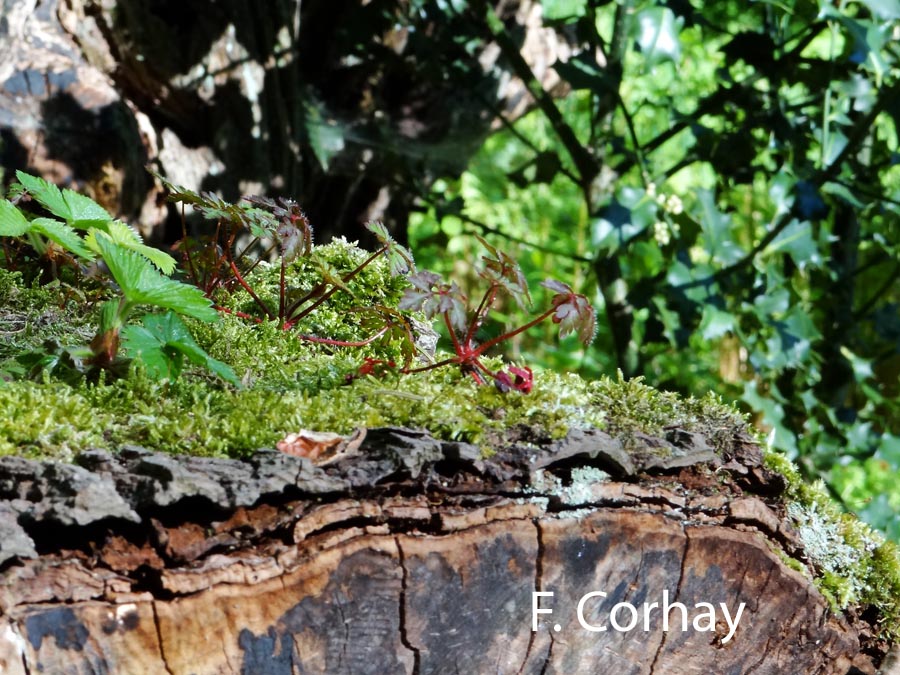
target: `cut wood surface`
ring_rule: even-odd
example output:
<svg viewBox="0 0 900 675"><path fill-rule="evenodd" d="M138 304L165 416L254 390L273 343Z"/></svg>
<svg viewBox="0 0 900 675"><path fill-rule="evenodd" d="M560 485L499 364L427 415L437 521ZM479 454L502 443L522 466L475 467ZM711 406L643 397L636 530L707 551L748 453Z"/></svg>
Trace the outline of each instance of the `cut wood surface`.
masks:
<svg viewBox="0 0 900 675"><path fill-rule="evenodd" d="M759 448L739 438L726 458L712 454L701 436L675 430L665 439L635 436L627 448L601 431L572 432L563 442L513 445L485 460L474 446L438 441L422 431L370 429L360 445L322 462L264 451L245 461L174 457L128 447L115 456L93 451L73 465L0 458L2 585L0 589L0 672L7 673L777 673L874 673L882 656L871 637L873 628L856 616L835 614L807 577L782 562L787 556L802 557L796 535L785 521L778 497L784 482L761 465Z"/></svg>

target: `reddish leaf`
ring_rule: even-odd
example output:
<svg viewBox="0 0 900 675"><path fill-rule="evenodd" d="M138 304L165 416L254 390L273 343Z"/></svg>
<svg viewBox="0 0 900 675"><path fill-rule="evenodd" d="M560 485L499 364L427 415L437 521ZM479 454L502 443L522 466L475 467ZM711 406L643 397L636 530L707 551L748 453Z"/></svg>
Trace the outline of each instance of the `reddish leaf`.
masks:
<svg viewBox="0 0 900 675"><path fill-rule="evenodd" d="M525 310L531 303L531 297L525 277L516 261L506 254L492 246L482 238L475 236L489 252L491 257L486 256L482 257L485 262L485 269L480 272L481 276L501 286L512 296L521 309Z"/></svg>
<svg viewBox="0 0 900 675"><path fill-rule="evenodd" d="M404 310L423 311L429 319L439 314L447 315L454 329L461 333L466 330L466 310L465 297L455 282L440 284L441 276L425 270L408 276L412 287L405 290L397 308Z"/></svg>
<svg viewBox="0 0 900 675"><path fill-rule="evenodd" d="M522 368L514 366L509 366L509 373L502 371L498 372L495 377L495 383L498 389L504 393L514 389L523 393L530 393L533 387L533 373L531 369L527 367Z"/></svg>
<svg viewBox="0 0 900 675"><path fill-rule="evenodd" d="M594 309L585 296L574 292L568 285L551 279L543 282L543 286L556 292L551 301L554 309L552 321L560 325L560 336L564 337L571 333L577 333L580 341L586 346L590 344L594 338L596 327L596 317Z"/></svg>

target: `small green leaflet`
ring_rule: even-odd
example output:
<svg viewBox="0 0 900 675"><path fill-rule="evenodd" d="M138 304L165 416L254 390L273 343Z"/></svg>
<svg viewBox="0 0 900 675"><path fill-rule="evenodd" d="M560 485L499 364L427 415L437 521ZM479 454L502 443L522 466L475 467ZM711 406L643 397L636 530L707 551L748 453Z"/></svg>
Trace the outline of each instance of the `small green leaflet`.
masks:
<svg viewBox="0 0 900 675"><path fill-rule="evenodd" d="M68 251L86 260L93 260L95 256L93 252L86 246L84 241L73 228L62 222L48 218L35 218L31 223L31 230L43 235Z"/></svg>
<svg viewBox="0 0 900 675"><path fill-rule="evenodd" d="M31 196L54 215L66 221L72 226L83 229L91 227L102 227L103 223L110 221L111 217L107 211L93 200L88 197L67 189L62 191L56 186L38 177L33 176L17 170L16 175L19 181Z"/></svg>
<svg viewBox="0 0 900 675"><path fill-rule="evenodd" d="M71 213L70 209L58 187L38 177L32 176L21 171L15 171L18 180L29 194L39 203L56 216L68 220Z"/></svg>
<svg viewBox="0 0 900 675"><path fill-rule="evenodd" d="M228 365L209 356L195 341L184 323L177 315L170 311L162 315L147 314L143 317L142 326L126 326L122 331L124 346L134 357L140 359L145 365L151 378L175 380L182 370L183 356L196 365L205 367L236 387L241 384L233 371Z"/></svg>
<svg viewBox="0 0 900 675"><path fill-rule="evenodd" d="M16 237L23 235L30 227L30 223L18 209L9 200L0 200L0 235Z"/></svg>
<svg viewBox="0 0 900 675"><path fill-rule="evenodd" d="M388 261L390 272L392 276L399 276L416 271L415 265L412 253L393 239L385 226L381 222L372 221L364 225L378 240L385 250L385 255Z"/></svg>
<svg viewBox="0 0 900 675"><path fill-rule="evenodd" d="M159 270L168 275L174 271L176 264L175 258L162 251L144 244L139 234L126 224L117 220L108 222L105 227L91 230L86 239L86 246L97 253L101 253L96 243L96 232L104 232L115 244L138 253L152 262Z"/></svg>
<svg viewBox="0 0 900 675"><path fill-rule="evenodd" d="M147 259L134 251L118 246L106 233L94 232L94 240L113 277L119 285L129 304L147 304L170 310L208 322L215 322L219 317L209 301L198 288L181 283L160 274Z"/></svg>

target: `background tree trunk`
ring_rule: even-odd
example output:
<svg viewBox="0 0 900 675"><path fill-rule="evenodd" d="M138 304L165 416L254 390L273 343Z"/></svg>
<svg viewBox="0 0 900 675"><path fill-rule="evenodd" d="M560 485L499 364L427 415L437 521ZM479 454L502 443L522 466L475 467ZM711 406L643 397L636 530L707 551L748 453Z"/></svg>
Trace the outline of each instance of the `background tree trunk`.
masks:
<svg viewBox="0 0 900 675"><path fill-rule="evenodd" d="M181 224L174 207L165 207L161 188L144 169L148 163L177 185L218 192L231 202L246 194L282 195L296 199L306 211L322 244L336 234L365 241L364 222L382 219L403 241L412 200L438 176L458 176L486 137L499 112L512 119L526 111L531 100L523 84L491 70L498 54L462 17L436 7L414 11L404 3L276 0L261 10L256 4L237 0L215 3L71 0L1 0L4 21L0 26L0 167L25 170L90 194L113 214L138 224L152 241L170 243L181 237ZM524 55L550 89L560 80L548 66L565 47L552 30L543 28L533 2L504 3L506 13L522 14Z"/></svg>
<svg viewBox="0 0 900 675"><path fill-rule="evenodd" d="M264 451L245 461L171 457L129 447L116 456L87 452L76 466L5 457L0 462L3 515L0 662L4 673L64 672L179 673L424 673L428 672L571 673L874 673L885 647L872 638L872 626L855 614L835 615L809 580L782 561L803 556L778 499L784 481L761 466L759 449L746 438L737 438L731 456L715 457L702 437L674 430L667 440L637 435L629 451L603 432L574 432L564 441L506 448L484 460L474 446L438 441L420 431L371 429L359 448L317 461ZM748 603L731 640L724 620L710 630L681 630L677 608L666 633L659 611L631 632L589 632L578 623L578 599L592 591L606 591L608 598L586 605L585 622L611 627L609 610L617 603L662 602L664 591L693 611L697 602L726 603L733 617L740 602ZM552 609L532 632L532 592L554 592L541 606Z"/></svg>

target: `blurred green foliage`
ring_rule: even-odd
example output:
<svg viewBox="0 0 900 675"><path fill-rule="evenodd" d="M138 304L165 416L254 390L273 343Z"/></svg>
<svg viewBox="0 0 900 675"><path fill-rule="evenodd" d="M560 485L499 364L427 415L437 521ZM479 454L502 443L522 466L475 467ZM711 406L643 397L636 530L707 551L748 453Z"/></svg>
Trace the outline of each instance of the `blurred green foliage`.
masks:
<svg viewBox="0 0 900 675"><path fill-rule="evenodd" d="M507 356L592 376L619 370L669 390L700 395L710 390L742 402L775 446L797 462L807 479L823 479L834 497L894 538L900 538L900 294L900 20L898 0L738 2L544 0L543 22L565 46L552 66L568 91L564 97L544 91L522 54L523 29L514 15L497 16L485 2L441 4L459 27L498 46L502 57L494 68L523 81L533 95L532 111L490 136L459 180L438 180L410 224L409 238L421 267L466 278L480 253L469 233L478 233L516 256L532 285L549 276L572 280L574 289L593 298L601 318L597 341L585 351L574 340L559 347L538 329L518 337ZM518 309L511 303L498 316L514 325ZM486 325L482 341L504 327Z"/></svg>

